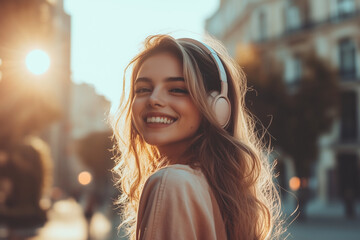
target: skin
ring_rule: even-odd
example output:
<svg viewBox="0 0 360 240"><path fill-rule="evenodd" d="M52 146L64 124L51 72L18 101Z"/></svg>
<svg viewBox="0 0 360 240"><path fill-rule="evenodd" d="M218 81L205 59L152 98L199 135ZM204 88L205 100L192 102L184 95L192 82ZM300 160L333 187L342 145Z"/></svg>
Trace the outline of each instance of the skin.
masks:
<svg viewBox="0 0 360 240"><path fill-rule="evenodd" d="M134 86L134 91L135 95L132 104L132 119L137 130L147 143L157 147L161 155L166 157L173 163L182 163L185 159L181 159L181 155L188 147L199 127L201 122L201 116L199 111L194 104L189 94L184 81L182 65L180 61L170 53L164 52L153 55L144 61L139 70Z"/></svg>

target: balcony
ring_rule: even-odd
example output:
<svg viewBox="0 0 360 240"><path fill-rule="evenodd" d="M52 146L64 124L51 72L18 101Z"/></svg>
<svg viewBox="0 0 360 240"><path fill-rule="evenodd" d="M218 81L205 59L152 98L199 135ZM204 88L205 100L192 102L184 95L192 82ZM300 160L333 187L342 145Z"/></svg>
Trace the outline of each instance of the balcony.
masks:
<svg viewBox="0 0 360 240"><path fill-rule="evenodd" d="M297 34L307 33L306 32L314 30L320 27L330 26L336 24L338 24L349 21L356 18L360 17L360 10L355 10L347 13L343 13L331 16L321 21L306 21L302 23L297 26L290 26L286 27L284 31L280 34L278 36L270 37L266 39L260 39L255 41L255 43L260 44L278 40Z"/></svg>
<svg viewBox="0 0 360 240"><path fill-rule="evenodd" d="M308 21L302 24L295 28L288 28L284 31L283 36L287 36L287 35L299 32L310 30L319 27L319 26L330 25L341 23L357 17L360 16L360 10L354 10L356 11L345 13L343 13L331 16L328 18L322 21L316 21L318 22L312 21Z"/></svg>

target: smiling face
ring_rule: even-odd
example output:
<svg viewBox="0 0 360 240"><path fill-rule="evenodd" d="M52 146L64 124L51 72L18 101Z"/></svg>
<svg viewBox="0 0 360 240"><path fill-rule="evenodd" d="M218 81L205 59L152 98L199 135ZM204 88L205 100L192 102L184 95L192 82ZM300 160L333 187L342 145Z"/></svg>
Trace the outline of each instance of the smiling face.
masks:
<svg viewBox="0 0 360 240"><path fill-rule="evenodd" d="M132 120L138 132L148 144L158 147L161 154L170 155L179 155L186 150L191 139L195 134L200 126L201 116L199 111L194 104L191 98L184 81L182 66L181 62L173 54L166 52L161 52L147 58L140 67L134 85L134 98L132 102Z"/></svg>

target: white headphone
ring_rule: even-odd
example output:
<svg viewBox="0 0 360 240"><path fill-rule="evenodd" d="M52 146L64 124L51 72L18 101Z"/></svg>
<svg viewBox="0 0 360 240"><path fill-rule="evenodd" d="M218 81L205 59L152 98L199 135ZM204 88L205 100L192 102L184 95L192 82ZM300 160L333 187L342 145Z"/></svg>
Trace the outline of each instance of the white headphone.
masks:
<svg viewBox="0 0 360 240"><path fill-rule="evenodd" d="M209 94L208 98L208 102L211 107L218 122L222 127L226 126L230 119L231 113L231 105L229 100L227 96L228 92L228 86L226 72L224 67L220 59L214 49L206 44L191 38L182 38L178 40L180 40L192 43L196 45L210 56L215 64L216 64L221 82L221 92L213 91Z"/></svg>

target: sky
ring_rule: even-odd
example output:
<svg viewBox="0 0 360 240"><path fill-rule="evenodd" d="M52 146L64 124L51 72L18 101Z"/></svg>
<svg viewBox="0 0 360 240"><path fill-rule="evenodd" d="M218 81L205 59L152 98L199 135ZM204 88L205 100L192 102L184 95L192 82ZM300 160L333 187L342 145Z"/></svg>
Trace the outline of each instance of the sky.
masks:
<svg viewBox="0 0 360 240"><path fill-rule="evenodd" d="M72 28L71 33L71 57L72 79L76 84L84 82L93 85L98 93L104 96L112 102L112 108L119 104L124 69L131 59L138 53L142 46L141 44L147 36L162 33L168 33L175 37L191 37L201 40L204 33L205 20L215 12L219 5L219 0L64 0L64 7L66 12L71 15Z"/></svg>

